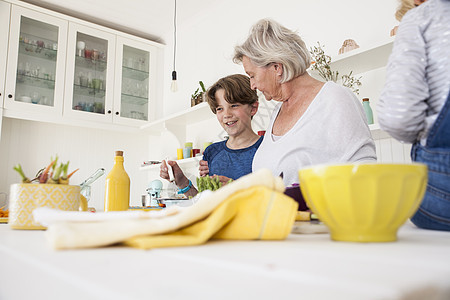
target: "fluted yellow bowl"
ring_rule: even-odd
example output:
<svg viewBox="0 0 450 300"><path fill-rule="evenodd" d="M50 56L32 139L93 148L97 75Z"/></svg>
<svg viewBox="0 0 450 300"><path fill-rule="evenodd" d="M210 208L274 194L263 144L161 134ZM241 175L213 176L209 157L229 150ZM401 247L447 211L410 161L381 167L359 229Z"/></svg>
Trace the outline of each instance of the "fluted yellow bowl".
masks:
<svg viewBox="0 0 450 300"><path fill-rule="evenodd" d="M419 206L425 192L427 180L427 165L417 163L409 164L367 164L320 165L300 170L299 175L301 190L308 206L329 229L332 240L359 242L387 242L397 240L397 232L400 226L415 213Z"/></svg>

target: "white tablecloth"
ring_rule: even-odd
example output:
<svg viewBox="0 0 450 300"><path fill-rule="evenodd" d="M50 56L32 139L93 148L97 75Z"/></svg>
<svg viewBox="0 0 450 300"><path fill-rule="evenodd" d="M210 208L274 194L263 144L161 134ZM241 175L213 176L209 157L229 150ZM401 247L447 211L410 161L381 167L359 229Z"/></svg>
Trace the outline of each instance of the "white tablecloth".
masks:
<svg viewBox="0 0 450 300"><path fill-rule="evenodd" d="M44 231L11 230L7 224L0 224L0 300L17 299L168 299L397 299L450 299L450 233L417 229L410 222L399 230L399 241L390 243L352 243L331 241L328 234L291 234L286 241L213 241L201 246L158 249L146 251L121 246L84 250L56 251L50 249L44 237Z"/></svg>

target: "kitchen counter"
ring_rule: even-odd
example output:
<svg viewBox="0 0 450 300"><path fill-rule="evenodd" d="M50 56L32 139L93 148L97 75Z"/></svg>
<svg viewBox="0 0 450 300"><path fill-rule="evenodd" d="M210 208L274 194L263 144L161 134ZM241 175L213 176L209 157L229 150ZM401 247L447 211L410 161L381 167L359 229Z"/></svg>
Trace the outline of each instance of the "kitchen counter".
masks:
<svg viewBox="0 0 450 300"><path fill-rule="evenodd" d="M53 251L45 241L45 231L31 231L11 230L7 224L0 224L0 299L84 299L236 299L359 299L450 299L450 232L421 230L408 223L399 230L399 241L390 243L352 243L331 241L328 234L291 234L286 241L211 241L201 246L155 249L146 251L120 246L83 250Z"/></svg>

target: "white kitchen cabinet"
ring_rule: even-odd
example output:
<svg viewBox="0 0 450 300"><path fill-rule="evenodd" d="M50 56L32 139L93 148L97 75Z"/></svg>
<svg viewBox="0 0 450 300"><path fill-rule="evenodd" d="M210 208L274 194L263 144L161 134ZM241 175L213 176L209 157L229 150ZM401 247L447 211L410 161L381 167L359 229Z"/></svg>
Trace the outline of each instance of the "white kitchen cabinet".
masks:
<svg viewBox="0 0 450 300"><path fill-rule="evenodd" d="M5 43L0 43L0 107L4 107L3 116L22 119L121 131L138 131L140 126L154 119L155 103L157 91L158 64L162 57L159 44L137 37L24 3L6 2L0 0L0 33Z"/></svg>
<svg viewBox="0 0 450 300"><path fill-rule="evenodd" d="M18 114L18 115L37 114L44 118L55 118L61 115L63 105L64 87L64 74L66 55L67 33L68 22L62 19L12 4L10 23L9 44L6 74L6 84L4 102L6 116Z"/></svg>
<svg viewBox="0 0 450 300"><path fill-rule="evenodd" d="M157 50L155 46L135 40L118 36L116 43L117 50L115 64L116 68L114 89L113 120L115 123L127 125L135 125L140 126L148 122L155 108L156 86L155 78L157 70Z"/></svg>
<svg viewBox="0 0 450 300"><path fill-rule="evenodd" d="M75 23L70 23L67 54L66 75L66 83L64 103L64 116L70 117L76 119L108 122L112 122L113 110L114 80L115 41L116 36L110 33L86 26Z"/></svg>
<svg viewBox="0 0 450 300"><path fill-rule="evenodd" d="M148 122L150 115L154 109L153 103L156 96L156 87L155 80L157 69L157 48L152 44L124 37L70 22L69 27L68 53L66 73L66 85L64 115L72 118L134 126L138 127Z"/></svg>
<svg viewBox="0 0 450 300"><path fill-rule="evenodd" d="M9 27L10 13L11 5L7 3L0 1L0 61L0 108L4 107L3 106L3 101L5 93L6 64L7 62L8 40L9 38Z"/></svg>

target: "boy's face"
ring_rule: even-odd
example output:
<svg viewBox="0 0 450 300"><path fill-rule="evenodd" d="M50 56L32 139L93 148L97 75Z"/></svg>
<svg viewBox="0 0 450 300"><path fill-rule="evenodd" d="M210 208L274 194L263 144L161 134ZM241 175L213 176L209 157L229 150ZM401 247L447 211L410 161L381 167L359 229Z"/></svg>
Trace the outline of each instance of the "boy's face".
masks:
<svg viewBox="0 0 450 300"><path fill-rule="evenodd" d="M230 138L231 137L235 137L239 135L248 131L252 131L251 124L251 117L257 112L258 102L252 105L246 104L242 104L237 102L232 104L227 102L224 97L224 89L220 89L216 91L215 96L218 105L216 109L216 115L218 120L220 124L228 134Z"/></svg>

